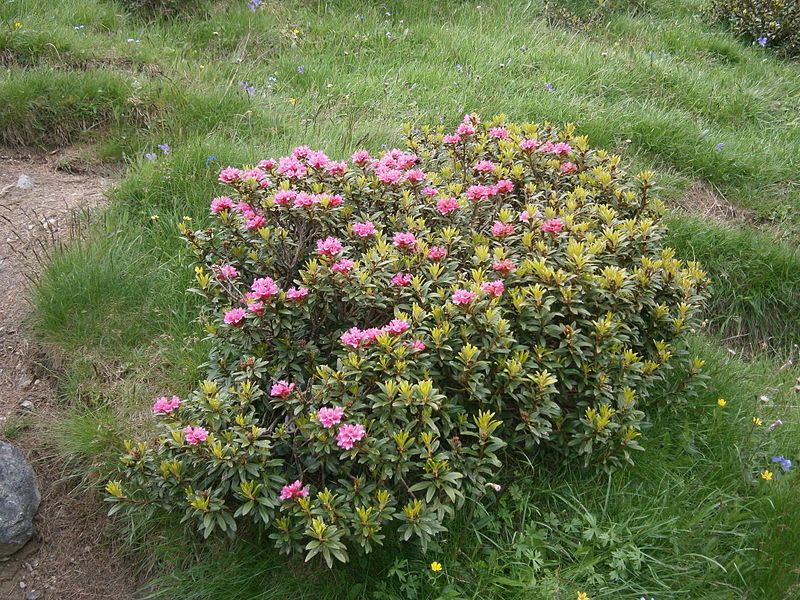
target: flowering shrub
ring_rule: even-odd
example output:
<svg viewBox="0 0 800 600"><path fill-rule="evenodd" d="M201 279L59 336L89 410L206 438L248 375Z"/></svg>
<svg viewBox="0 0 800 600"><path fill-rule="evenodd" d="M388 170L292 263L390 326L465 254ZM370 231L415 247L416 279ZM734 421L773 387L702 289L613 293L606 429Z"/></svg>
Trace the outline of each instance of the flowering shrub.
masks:
<svg viewBox="0 0 800 600"><path fill-rule="evenodd" d="M541 444L591 463L618 464L636 450L650 388L681 352L680 335L697 327L706 279L697 264L678 261L663 245L662 203L653 197L650 173L631 181L619 167L619 158L593 148L569 126L560 132L550 125L507 124L501 116L485 125L469 114L453 133L439 128L409 129L406 150L391 149L375 159L363 150L341 163L305 146L249 169L225 168L218 178L232 190L210 202L215 224L199 232L180 226L197 259L195 291L207 301L201 318L213 342L207 380L187 399L160 397L153 407L165 430L155 442L127 442L122 479L107 485L113 511L154 506L180 510L208 536L216 529L232 533L245 521L266 527L279 549L344 561L353 547L368 551L389 533L425 544L445 527L444 521L467 501L498 490L499 450L506 444L529 449Z"/></svg>
<svg viewBox="0 0 800 600"><path fill-rule="evenodd" d="M713 17L719 21L727 23L738 34L753 40L761 46L774 47L784 54L796 56L800 54L800 4L794 0L712 0L711 10Z"/></svg>

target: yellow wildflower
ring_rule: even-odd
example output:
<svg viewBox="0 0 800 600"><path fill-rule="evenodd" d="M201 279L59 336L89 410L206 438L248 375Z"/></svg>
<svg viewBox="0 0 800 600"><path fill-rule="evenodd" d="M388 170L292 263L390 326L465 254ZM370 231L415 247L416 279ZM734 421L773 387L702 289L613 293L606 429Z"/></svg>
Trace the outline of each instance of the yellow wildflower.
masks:
<svg viewBox="0 0 800 600"><path fill-rule="evenodd" d="M297 103L297 98L292 97L287 101L291 104L289 105L295 106Z"/></svg>
<svg viewBox="0 0 800 600"><path fill-rule="evenodd" d="M761 472L760 477L765 481L772 481L773 479L773 473L769 470L765 469Z"/></svg>
<svg viewBox="0 0 800 600"><path fill-rule="evenodd" d="M23 26L22 22L18 21L15 21L14 24L15 29L18 29L22 27Z"/></svg>
<svg viewBox="0 0 800 600"><path fill-rule="evenodd" d="M726 406L727 402L724 398L719 398L717 401L717 405L722 408L723 408Z"/></svg>
<svg viewBox="0 0 800 600"><path fill-rule="evenodd" d="M443 568L442 564L437 561L433 561L430 565L430 569L435 573L441 572Z"/></svg>
<svg viewBox="0 0 800 600"><path fill-rule="evenodd" d="M590 600L590 599L587 593L580 591L577 594L577 600Z"/></svg>
<svg viewBox="0 0 800 600"><path fill-rule="evenodd" d="M752 420L752 421L755 426L759 426L763 425L763 420L757 417L753 417Z"/></svg>

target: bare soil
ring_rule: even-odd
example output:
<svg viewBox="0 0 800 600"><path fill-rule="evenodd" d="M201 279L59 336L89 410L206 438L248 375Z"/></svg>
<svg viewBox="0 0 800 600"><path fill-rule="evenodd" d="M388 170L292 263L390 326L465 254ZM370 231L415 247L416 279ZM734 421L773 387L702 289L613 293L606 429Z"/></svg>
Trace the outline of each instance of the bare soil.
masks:
<svg viewBox="0 0 800 600"><path fill-rule="evenodd" d="M46 437L47 426L62 414L55 382L48 362L32 340L26 325L32 307L28 301L31 284L51 251L75 232L76 212L97 207L105 202L103 192L113 181L113 173L83 168L70 149L51 154L0 149L0 436L21 448L36 471L42 498L37 519L37 534L22 550L0 563L0 600L90 600L110 598L132 599L139 582L125 557L115 546L104 507L97 494L80 487L78 481L66 476L67 468L48 444ZM29 190L18 186L20 175L29 178L33 185ZM63 172L68 164L72 172Z"/></svg>
<svg viewBox="0 0 800 600"><path fill-rule="evenodd" d="M713 188L708 184L702 181L695 181L677 202L679 208L695 216L715 221L720 223L735 224L752 224L757 220L754 212L749 209L734 205L718 190Z"/></svg>

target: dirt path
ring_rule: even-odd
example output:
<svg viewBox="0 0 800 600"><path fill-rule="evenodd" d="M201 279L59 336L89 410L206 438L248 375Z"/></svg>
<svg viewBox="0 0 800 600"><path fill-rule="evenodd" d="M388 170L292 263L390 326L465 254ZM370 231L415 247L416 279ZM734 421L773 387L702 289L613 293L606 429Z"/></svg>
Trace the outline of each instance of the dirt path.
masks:
<svg viewBox="0 0 800 600"><path fill-rule="evenodd" d="M76 489L77 482L64 476L64 467L49 448L42 432L50 420L59 418L60 410L57 393L46 366L24 326L31 309L28 297L31 281L56 242L69 238L77 210L96 207L104 202L103 191L114 179L94 174L72 174L59 171L56 166L60 156L37 154L29 155L0 150L0 436L21 447L36 471L43 500L37 518L37 535L22 550L0 564L0 600L89 600L111 598L125 600L133 597L136 582L108 536L110 522L104 518L105 508L97 498Z"/></svg>

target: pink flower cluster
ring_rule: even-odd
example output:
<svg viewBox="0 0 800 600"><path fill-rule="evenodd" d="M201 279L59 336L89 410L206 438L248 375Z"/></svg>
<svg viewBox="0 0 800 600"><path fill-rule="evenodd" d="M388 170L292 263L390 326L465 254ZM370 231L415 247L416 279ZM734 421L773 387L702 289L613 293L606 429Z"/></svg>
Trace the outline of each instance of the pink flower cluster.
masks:
<svg viewBox="0 0 800 600"><path fill-rule="evenodd" d="M364 427L360 424L347 424L340 426L337 435L337 444L341 449L350 450L359 441L365 437L366 433Z"/></svg>
<svg viewBox="0 0 800 600"><path fill-rule="evenodd" d="M338 261L334 263L330 266L331 271L342 274L347 275L352 270L355 265L354 261L345 258Z"/></svg>
<svg viewBox="0 0 800 600"><path fill-rule="evenodd" d="M248 295L254 299L263 300L267 300L279 294L280 290L279 288L272 278L268 277L261 278L258 278L254 280L251 286L252 293Z"/></svg>
<svg viewBox="0 0 800 600"><path fill-rule="evenodd" d="M495 261L492 266L494 271L499 272L505 276L512 272L516 270L516 266L512 260L508 259L502 259L504 260Z"/></svg>
<svg viewBox="0 0 800 600"><path fill-rule="evenodd" d="M289 396L294 391L296 387L294 383L290 383L284 380L280 380L272 385L270 393L271 397L276 397L285 398Z"/></svg>
<svg viewBox="0 0 800 600"><path fill-rule="evenodd" d="M416 236L411 232L396 232L393 237L393 245L398 248L413 251L416 247Z"/></svg>
<svg viewBox="0 0 800 600"><path fill-rule="evenodd" d="M322 240L317 240L316 245L317 252L326 256L332 256L337 254L342 251L343 247L342 243L337 237L330 236Z"/></svg>
<svg viewBox="0 0 800 600"><path fill-rule="evenodd" d="M394 285L403 287L409 285L414 277L409 273L398 273L393 276L391 280Z"/></svg>
<svg viewBox="0 0 800 600"><path fill-rule="evenodd" d="M562 229L564 225L563 221L558 218L553 218L545 221L542 225L541 229L545 232L555 233L559 233Z"/></svg>
<svg viewBox="0 0 800 600"><path fill-rule="evenodd" d="M292 287L286 291L285 296L287 300L297 302L301 302L307 297L309 293L309 289L304 287Z"/></svg>
<svg viewBox="0 0 800 600"><path fill-rule="evenodd" d="M551 153L559 155L564 155L568 154L572 152L572 148L569 143L562 142L558 142L554 144L549 141L541 146L541 151L547 153Z"/></svg>
<svg viewBox="0 0 800 600"><path fill-rule="evenodd" d="M416 155L412 153L408 153L398 149L392 149L387 152L378 160L372 162L371 166L374 170L379 181L385 185L395 185L402 181L408 181L412 183L421 183L425 178L425 174L420 170L414 168L418 159Z"/></svg>
<svg viewBox="0 0 800 600"><path fill-rule="evenodd" d="M476 294L467 290L463 289L458 289L452 294L451 298L452 302L457 305L467 305L473 302L476 298Z"/></svg>
<svg viewBox="0 0 800 600"><path fill-rule="evenodd" d="M225 324L236 327L240 326L243 322L246 316L246 311L241 308L234 308L225 312L223 320Z"/></svg>
<svg viewBox="0 0 800 600"><path fill-rule="evenodd" d="M354 223L352 226L353 231L357 236L362 237L370 237L375 235L377 231L374 225L371 221L366 221L363 223Z"/></svg>
<svg viewBox="0 0 800 600"><path fill-rule="evenodd" d="M459 209L460 205L457 199L453 197L446 197L438 200L437 203L436 208L439 213L443 215L447 215Z"/></svg>
<svg viewBox="0 0 800 600"><path fill-rule="evenodd" d="M427 255L430 260L437 261L444 259L448 254L448 252L446 248L438 246L432 246L429 250Z"/></svg>
<svg viewBox="0 0 800 600"><path fill-rule="evenodd" d="M357 327L353 327L341 335L340 340L343 345L353 348L366 347L372 344L378 336L384 333L388 333L394 335L399 335L410 329L410 324L406 321L402 319L393 319L389 324L381 328L371 328L364 330Z"/></svg>
<svg viewBox="0 0 800 600"><path fill-rule="evenodd" d="M481 286L481 290L488 295L495 297L499 297L504 292L505 288L504 283L499 280L495 281L489 282L484 282Z"/></svg>
<svg viewBox="0 0 800 600"><path fill-rule="evenodd" d="M218 214L226 210L230 210L233 206L233 200L226 196L221 196L213 199L210 206L210 209L213 214Z"/></svg>
<svg viewBox="0 0 800 600"><path fill-rule="evenodd" d="M325 428L330 428L340 423L344 414L344 409L341 407L332 407L334 408L323 407L318 410L317 417L321 425Z"/></svg>
<svg viewBox="0 0 800 600"><path fill-rule="evenodd" d="M303 497L309 497L309 486L304 486L300 480L297 480L290 484L283 486L280 493L280 499L284 501L289 500L294 500Z"/></svg>
<svg viewBox="0 0 800 600"><path fill-rule="evenodd" d="M493 236L498 237L504 237L510 235L514 233L514 225L510 223L504 223L500 221L496 221L491 228L491 232Z"/></svg>
<svg viewBox="0 0 800 600"><path fill-rule="evenodd" d="M204 428L199 426L195 427L190 426L186 426L183 430L185 442L191 445L197 445L205 441L208 436L208 431Z"/></svg>
<svg viewBox="0 0 800 600"><path fill-rule="evenodd" d="M152 412L155 414L170 414L182 404L181 399L177 396L174 395L170 398L163 396L156 399L152 407Z"/></svg>

